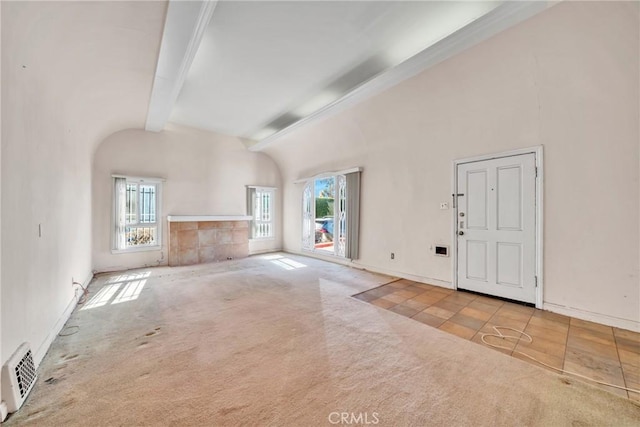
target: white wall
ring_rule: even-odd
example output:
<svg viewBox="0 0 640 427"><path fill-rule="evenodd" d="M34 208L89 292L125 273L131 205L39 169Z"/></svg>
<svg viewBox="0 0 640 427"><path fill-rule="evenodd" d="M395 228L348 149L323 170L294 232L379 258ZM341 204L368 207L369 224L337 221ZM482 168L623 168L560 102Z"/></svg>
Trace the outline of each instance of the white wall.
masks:
<svg viewBox="0 0 640 427"><path fill-rule="evenodd" d="M2 262L1 243L0 246L0 334L2 330L2 318L1 314L2 300L2 293L1 291L2 287L1 283L2 273ZM1 161L2 145L2 102L0 102L0 178L2 175ZM0 239L2 227L1 223L2 211L1 207L2 205L2 191L1 184L0 187ZM2 8L0 5L0 35L2 32ZM0 335L0 362L3 360L2 355L2 340ZM0 82L2 82L2 68L0 65ZM0 99L2 99L2 85L0 85ZM0 376L0 390L2 390L2 382ZM0 419L4 416L1 410L0 413ZM2 396L0 396L0 403L2 400ZM1 60L0 63L1 66Z"/></svg>
<svg viewBox="0 0 640 427"><path fill-rule="evenodd" d="M2 353L0 357L3 364L23 341L29 341L38 364L75 304L76 292L71 280L83 282L91 278L91 161L94 148L105 136L120 128L144 125L166 7L165 3L129 2L2 2L2 63L1 256L1 337ZM42 236L37 232L41 224Z"/></svg>
<svg viewBox="0 0 640 427"><path fill-rule="evenodd" d="M249 152L239 139L170 124L165 131L157 133L140 130L126 130L111 135L101 144L95 154L93 172L93 266L96 271L110 271L138 267L167 264L167 215L246 215L246 185L281 187L280 170L266 154ZM112 173L144 177L159 177L165 179L162 196L162 213L163 235L162 250L157 251L117 254L111 252ZM280 222L276 227L276 239L251 242L250 252L281 249ZM276 200L277 207L281 204Z"/></svg>
<svg viewBox="0 0 640 427"><path fill-rule="evenodd" d="M452 259L433 256L429 246L438 243L451 244L451 210L439 210L439 202L451 202L452 160L536 145L545 145L545 243L544 302L547 309L640 331L639 168L639 20L637 3L587 2L565 2L436 66L343 113L293 131L264 150L280 164L284 188L284 249L300 251L302 185L292 181L322 172L362 165L361 256L357 264L381 271L438 283L451 282ZM396 260L390 260L389 252L395 252Z"/></svg>

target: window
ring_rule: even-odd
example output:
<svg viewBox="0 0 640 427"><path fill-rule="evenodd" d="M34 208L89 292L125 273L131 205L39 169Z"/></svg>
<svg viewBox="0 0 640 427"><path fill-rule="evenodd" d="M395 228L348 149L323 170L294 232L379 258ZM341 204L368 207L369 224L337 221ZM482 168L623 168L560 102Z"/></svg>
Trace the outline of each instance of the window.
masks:
<svg viewBox="0 0 640 427"><path fill-rule="evenodd" d="M160 202L161 180L156 179L125 177L114 177L114 195L113 252L129 251L158 250L161 245Z"/></svg>
<svg viewBox="0 0 640 427"><path fill-rule="evenodd" d="M251 239L265 239L274 237L274 204L275 188L265 187L256 187L250 186L248 189L248 214L253 217L251 229Z"/></svg>
<svg viewBox="0 0 640 427"><path fill-rule="evenodd" d="M360 170L356 169L342 173L324 174L319 177L306 180L303 195L302 248L306 250L353 259L357 259L358 253Z"/></svg>

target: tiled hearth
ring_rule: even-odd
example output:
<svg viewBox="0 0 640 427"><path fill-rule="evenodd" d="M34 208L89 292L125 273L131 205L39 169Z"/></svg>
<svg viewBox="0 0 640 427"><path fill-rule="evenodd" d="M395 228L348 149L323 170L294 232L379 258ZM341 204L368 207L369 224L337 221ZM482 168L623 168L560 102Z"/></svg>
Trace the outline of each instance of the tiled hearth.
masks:
<svg viewBox="0 0 640 427"><path fill-rule="evenodd" d="M237 221L205 221L169 222L169 233L170 237L169 248L169 266L175 266L188 265L248 257L249 247L248 241L249 235L248 221L244 220Z"/></svg>

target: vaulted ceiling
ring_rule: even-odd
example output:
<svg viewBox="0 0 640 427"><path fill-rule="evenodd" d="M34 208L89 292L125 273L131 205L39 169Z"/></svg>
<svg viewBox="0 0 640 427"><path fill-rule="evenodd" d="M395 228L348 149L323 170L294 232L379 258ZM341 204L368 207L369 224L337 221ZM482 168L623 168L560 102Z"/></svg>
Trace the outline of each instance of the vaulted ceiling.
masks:
<svg viewBox="0 0 640 427"><path fill-rule="evenodd" d="M171 1L169 5L147 121L147 130L160 131L168 121L244 138L253 149L259 149L291 128L364 99L451 56L544 9L547 2L455 1L254 1L185 2Z"/></svg>

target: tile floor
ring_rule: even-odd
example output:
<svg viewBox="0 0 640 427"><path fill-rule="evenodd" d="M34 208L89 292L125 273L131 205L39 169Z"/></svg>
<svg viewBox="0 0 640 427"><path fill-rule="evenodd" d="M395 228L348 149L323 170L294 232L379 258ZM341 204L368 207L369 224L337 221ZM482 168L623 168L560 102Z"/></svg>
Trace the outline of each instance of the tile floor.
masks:
<svg viewBox="0 0 640 427"><path fill-rule="evenodd" d="M527 306L462 291L457 291L401 279L353 296L353 297L485 346L481 339L482 335L495 333L493 326L508 327L526 332L533 339L530 344L526 338L506 340L494 337L485 337L486 341L508 348L496 350L535 364L538 364L520 353L525 353L549 365L612 384L640 390L640 334L540 310ZM590 382L595 385L619 395L640 402L640 394ZM504 335L514 335L513 331L505 330Z"/></svg>

